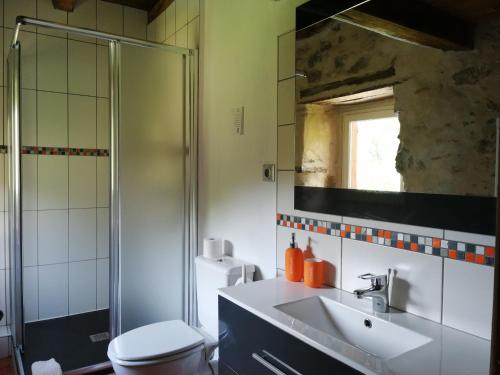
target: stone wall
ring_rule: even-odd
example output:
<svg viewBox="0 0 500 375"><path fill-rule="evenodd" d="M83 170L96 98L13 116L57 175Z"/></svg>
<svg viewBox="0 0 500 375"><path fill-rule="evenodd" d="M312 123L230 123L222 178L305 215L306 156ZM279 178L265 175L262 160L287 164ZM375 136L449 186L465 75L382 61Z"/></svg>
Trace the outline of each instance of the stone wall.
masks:
<svg viewBox="0 0 500 375"><path fill-rule="evenodd" d="M309 103L393 85L395 104L401 125L399 150L395 162L396 168L402 175L406 191L418 192L469 195L492 196L494 192L496 149L496 118L500 116L500 19L477 26L475 49L470 51L444 51L410 44L385 37L352 25L329 19L313 29L298 33L296 45L296 70L305 73L306 78L297 78L297 97L300 104ZM297 114L297 130L304 126L304 116ZM302 156L296 155L297 169L302 168ZM332 180L329 176L322 176L325 181ZM297 131L298 139L302 131Z"/></svg>

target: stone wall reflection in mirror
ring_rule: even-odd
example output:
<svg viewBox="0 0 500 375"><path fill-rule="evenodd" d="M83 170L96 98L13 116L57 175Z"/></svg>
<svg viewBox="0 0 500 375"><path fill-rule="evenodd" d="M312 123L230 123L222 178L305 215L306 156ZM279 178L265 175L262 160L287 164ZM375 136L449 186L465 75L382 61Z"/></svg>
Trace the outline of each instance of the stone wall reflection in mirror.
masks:
<svg viewBox="0 0 500 375"><path fill-rule="evenodd" d="M296 48L297 89L295 160L296 165L295 184L299 186L325 187L383 191L483 196L494 196L496 159L496 118L500 116L500 20L481 24L476 28L475 49L466 51L447 51L415 45L386 37L350 24L329 19L297 33Z"/></svg>

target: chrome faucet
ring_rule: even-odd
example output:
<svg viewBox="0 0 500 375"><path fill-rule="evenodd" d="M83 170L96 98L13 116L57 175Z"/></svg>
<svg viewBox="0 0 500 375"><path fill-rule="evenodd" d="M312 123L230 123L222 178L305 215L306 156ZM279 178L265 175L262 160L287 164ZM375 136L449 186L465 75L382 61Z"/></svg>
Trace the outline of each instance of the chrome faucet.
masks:
<svg viewBox="0 0 500 375"><path fill-rule="evenodd" d="M358 298L363 298L368 297L372 298L373 308L374 312L380 312L385 313L389 311L388 298L388 275L378 275L378 276L368 273L358 276L360 279L367 280L371 280L371 287L366 289L358 289L353 292Z"/></svg>

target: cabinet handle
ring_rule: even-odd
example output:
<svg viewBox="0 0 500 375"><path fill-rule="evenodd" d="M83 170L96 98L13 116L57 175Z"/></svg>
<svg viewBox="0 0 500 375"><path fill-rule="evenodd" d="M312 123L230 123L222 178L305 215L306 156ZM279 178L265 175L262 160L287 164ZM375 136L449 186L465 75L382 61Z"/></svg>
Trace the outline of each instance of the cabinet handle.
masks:
<svg viewBox="0 0 500 375"><path fill-rule="evenodd" d="M295 375L303 375L285 363L269 353L264 350L262 351L265 355L266 356L262 356L256 353L252 353L252 358L259 362L262 365L272 372L277 375L287 375L287 374L279 369L267 360L266 359L265 357L270 357L288 370L290 370L291 373Z"/></svg>
<svg viewBox="0 0 500 375"><path fill-rule="evenodd" d="M287 375L269 362L258 354L256 353L252 353L252 358L254 359L262 365L272 372L277 375Z"/></svg>

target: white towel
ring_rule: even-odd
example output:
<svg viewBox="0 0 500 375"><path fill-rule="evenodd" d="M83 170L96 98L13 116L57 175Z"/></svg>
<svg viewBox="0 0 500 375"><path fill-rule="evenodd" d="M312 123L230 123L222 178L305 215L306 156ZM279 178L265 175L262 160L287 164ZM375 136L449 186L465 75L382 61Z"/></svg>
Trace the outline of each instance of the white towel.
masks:
<svg viewBox="0 0 500 375"><path fill-rule="evenodd" d="M42 361L34 362L32 365L32 374L35 375L62 375L62 370L60 365L56 362L54 358L51 359L47 361Z"/></svg>

